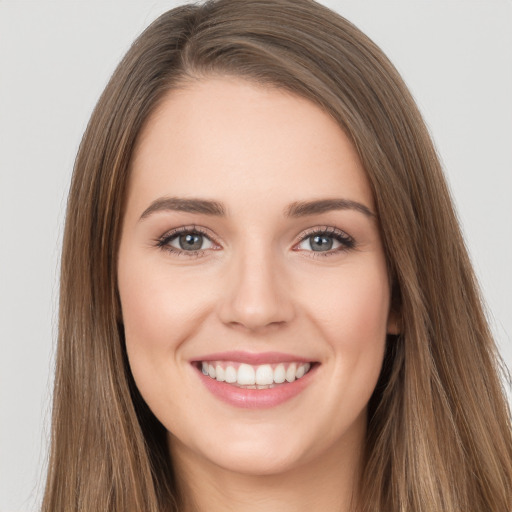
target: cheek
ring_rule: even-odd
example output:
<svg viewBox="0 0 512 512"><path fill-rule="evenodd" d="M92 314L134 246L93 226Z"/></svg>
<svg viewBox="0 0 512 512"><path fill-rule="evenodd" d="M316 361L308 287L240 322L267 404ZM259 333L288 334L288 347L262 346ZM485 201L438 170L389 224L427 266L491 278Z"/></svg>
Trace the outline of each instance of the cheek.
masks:
<svg viewBox="0 0 512 512"><path fill-rule="evenodd" d="M354 399L360 396L363 400L371 395L380 373L385 348L390 297L390 290L385 265L379 261L369 265L355 265L343 268L339 273L330 275L330 279L324 282L324 293L319 292L321 282L317 282L308 302L310 314L320 335L328 344L338 381L343 384L346 394L353 392Z"/></svg>
<svg viewBox="0 0 512 512"><path fill-rule="evenodd" d="M350 272L345 273L337 280L328 300L324 300L317 310L317 327L322 330L323 338L328 342L331 353L332 381L336 383L336 390L327 399L336 417L330 428L332 435L339 435L339 429L349 428L350 420L359 417L365 410L376 385L381 371L386 343L387 320L389 307L389 286L385 270L379 271L378 265L359 269L354 267Z"/></svg>
<svg viewBox="0 0 512 512"><path fill-rule="evenodd" d="M186 378L184 371L181 346L186 346L185 341L193 336L207 310L208 294L206 285L194 286L195 280L176 272L172 272L158 261L149 261L132 253L119 259L118 274L119 289L127 352L130 368L138 389L152 411L172 411L180 406L181 401L187 400L189 391L183 384ZM168 393L169 389L179 390L179 393ZM165 414L158 416L161 421L167 418Z"/></svg>
<svg viewBox="0 0 512 512"><path fill-rule="evenodd" d="M390 302L390 292L387 275L384 266L378 263L370 265L355 265L342 269L338 274L332 273L324 284L317 282L315 287L309 288L316 290L309 302L314 308L317 326L322 326L330 339L349 345L359 342L378 340L385 336Z"/></svg>
<svg viewBox="0 0 512 512"><path fill-rule="evenodd" d="M145 262L138 263L136 258L119 262L119 288L127 345L143 344L144 349L156 349L163 350L174 348L194 330L197 326L208 299L208 287L204 280L200 281L163 268L161 263L149 264Z"/></svg>

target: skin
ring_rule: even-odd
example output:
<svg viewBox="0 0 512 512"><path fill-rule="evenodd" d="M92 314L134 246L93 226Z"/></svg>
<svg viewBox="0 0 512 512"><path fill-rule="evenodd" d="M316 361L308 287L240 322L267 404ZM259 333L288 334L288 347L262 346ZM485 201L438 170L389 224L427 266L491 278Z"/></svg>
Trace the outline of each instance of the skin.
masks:
<svg viewBox="0 0 512 512"><path fill-rule="evenodd" d="M370 186L355 149L335 121L313 103L279 89L262 87L236 78L217 77L193 81L170 93L149 119L139 137L133 159L119 254L118 277L129 362L138 388L154 414L168 430L171 455L178 472L186 510L264 510L311 511L348 510L351 499L355 500L366 426L366 409L381 369L387 332L396 332L397 326L390 312L390 286L376 217L354 209L337 209L299 217L285 216L284 211L293 202L340 198L357 202L375 212ZM309 383L300 394L278 406L265 409L242 409L221 401L206 389L190 361L204 354L233 350L257 353L272 351L290 353L318 363ZM154 201L164 197L199 198L223 203L224 217L184 211L160 210L144 214ZM178 238L158 243L175 228L195 226L206 231L201 253L170 251L180 247ZM309 235L333 227L352 237L353 248L336 242L329 251L312 251Z"/></svg>

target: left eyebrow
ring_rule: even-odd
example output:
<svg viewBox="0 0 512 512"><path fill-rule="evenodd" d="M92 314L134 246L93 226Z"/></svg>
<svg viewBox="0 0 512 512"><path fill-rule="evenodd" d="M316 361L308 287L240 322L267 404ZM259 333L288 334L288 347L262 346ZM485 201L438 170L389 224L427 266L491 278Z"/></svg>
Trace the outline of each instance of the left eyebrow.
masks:
<svg viewBox="0 0 512 512"><path fill-rule="evenodd" d="M321 199L323 200L302 201L291 203L284 211L285 216L290 217L300 217L319 214L334 210L354 210L359 212L370 218L374 218L377 216L368 207L363 204L356 201L345 199Z"/></svg>

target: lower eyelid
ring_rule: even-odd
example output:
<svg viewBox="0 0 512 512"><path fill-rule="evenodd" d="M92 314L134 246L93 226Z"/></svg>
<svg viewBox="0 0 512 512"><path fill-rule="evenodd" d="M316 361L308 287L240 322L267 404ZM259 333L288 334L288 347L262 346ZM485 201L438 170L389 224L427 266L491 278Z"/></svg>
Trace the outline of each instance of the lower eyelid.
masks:
<svg viewBox="0 0 512 512"><path fill-rule="evenodd" d="M191 259L195 259L203 257L207 255L206 250L186 251L179 249L174 248L170 246L165 246L160 249L168 252L177 257L183 256Z"/></svg>

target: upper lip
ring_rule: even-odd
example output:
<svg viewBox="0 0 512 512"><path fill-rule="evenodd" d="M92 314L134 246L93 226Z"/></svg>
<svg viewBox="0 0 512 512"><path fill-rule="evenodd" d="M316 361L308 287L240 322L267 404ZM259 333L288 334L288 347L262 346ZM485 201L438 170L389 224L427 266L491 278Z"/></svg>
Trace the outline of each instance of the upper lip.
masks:
<svg viewBox="0 0 512 512"><path fill-rule="evenodd" d="M205 361L230 361L244 363L252 365L265 364L272 364L288 362L301 362L305 363L312 362L312 359L302 357L292 354L277 352L266 352L256 353L241 351L226 351L228 352L211 353L193 359L194 362Z"/></svg>

